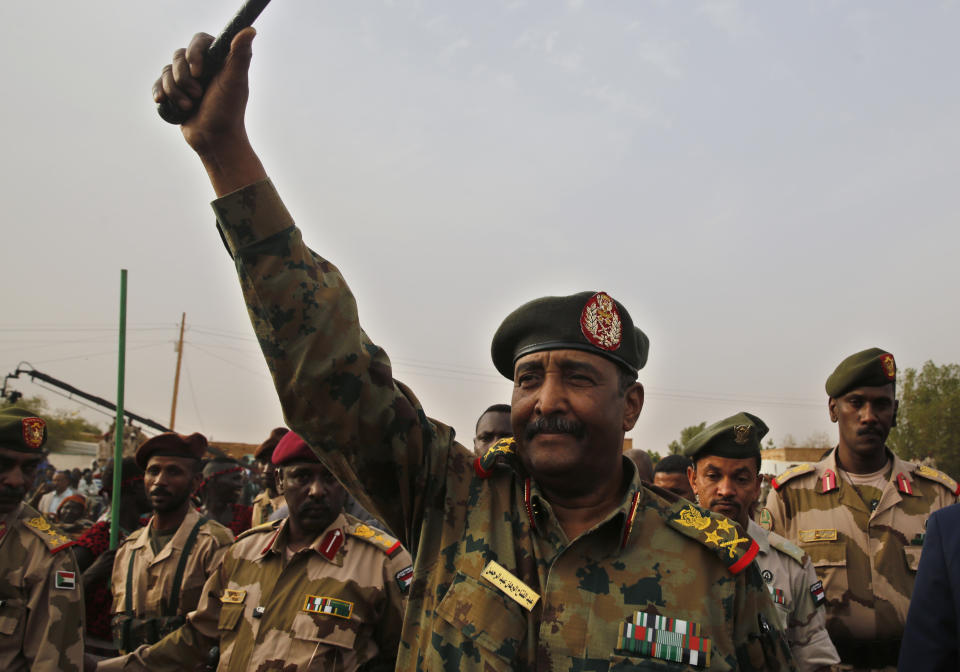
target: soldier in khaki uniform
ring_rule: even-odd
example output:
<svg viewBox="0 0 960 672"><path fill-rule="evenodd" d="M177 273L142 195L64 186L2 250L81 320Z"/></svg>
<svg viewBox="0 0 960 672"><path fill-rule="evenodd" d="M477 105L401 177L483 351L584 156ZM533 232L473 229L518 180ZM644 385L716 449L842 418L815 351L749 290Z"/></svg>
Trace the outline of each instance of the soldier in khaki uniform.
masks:
<svg viewBox="0 0 960 672"><path fill-rule="evenodd" d="M756 561L781 616L790 648L800 670L807 672L832 669L840 660L825 628L822 584L818 579L810 558L795 545L779 535L762 529L751 518L762 482L760 473L761 457L761 442L768 429L763 421L750 413L742 412L711 425L689 440L683 452L694 461L688 469L689 483L702 505L739 523L758 544L759 550Z"/></svg>
<svg viewBox="0 0 960 672"><path fill-rule="evenodd" d="M206 583L198 609L188 617L186 625L153 646L143 647L128 656L99 664L99 671L118 670L180 671L209 662L209 649L219 647L218 671L316 671L393 670L396 662L405 598L413 576L410 556L400 543L343 512L346 492L300 437L290 431L279 443L272 456L279 473L278 484L288 504L290 517L249 530L228 550L222 564Z"/></svg>
<svg viewBox="0 0 960 672"><path fill-rule="evenodd" d="M195 609L200 599L202 586L219 563L228 545L234 541L234 535L220 523L204 518L192 505L189 497L201 482L200 459L206 450L207 440L200 434L185 436L174 433L164 433L150 439L136 450L137 464L144 469L144 485L154 513L147 525L129 534L117 551L113 566L112 581L113 603L111 625L116 646L123 653L145 643L153 643L182 624L187 613Z"/></svg>
<svg viewBox="0 0 960 672"><path fill-rule="evenodd" d="M83 629L84 609L77 565L71 547L73 542L21 499L30 488L43 454L41 450L48 436L44 420L18 408L0 410L0 668L6 672L78 672L83 669Z"/></svg>
<svg viewBox="0 0 960 672"><path fill-rule="evenodd" d="M272 514L278 510L284 503L284 498L276 491L275 474L275 468L271 460L273 452L280 440L289 430L284 427L272 429L270 436L255 450L254 456L258 464L262 490L257 494L252 503L252 526L256 527L269 521Z"/></svg>
<svg viewBox="0 0 960 672"><path fill-rule="evenodd" d="M857 669L895 669L928 517L934 511L956 502L958 484L939 471L904 461L884 446L896 415L894 356L876 347L848 356L826 380L830 418L839 425L839 446L819 463L799 465L776 477L761 519L768 527L798 544L812 559L825 590L828 630L844 664Z"/></svg>
<svg viewBox="0 0 960 672"><path fill-rule="evenodd" d="M514 439L499 441L482 458L455 441L452 428L429 418L412 391L393 378L389 357L361 329L355 300L337 267L306 247L246 137L243 120L253 29L236 36L224 68L213 78L195 116L181 130L201 157L219 199L214 205L227 248L234 257L251 316L272 372L287 420L361 504L413 550L416 560L397 666L403 670L624 670L647 665L724 670L795 669L768 592L753 561L758 547L736 526L685 501L672 500L643 487L632 463L622 455L624 433L635 425L643 404L643 388L636 379L647 358L649 342L622 304L603 292L588 291L564 297L543 297L519 308L506 318L492 339L494 366L515 385L510 409ZM154 97L189 109L204 92L197 79L212 37L198 34L186 50L179 50L154 87Z"/></svg>

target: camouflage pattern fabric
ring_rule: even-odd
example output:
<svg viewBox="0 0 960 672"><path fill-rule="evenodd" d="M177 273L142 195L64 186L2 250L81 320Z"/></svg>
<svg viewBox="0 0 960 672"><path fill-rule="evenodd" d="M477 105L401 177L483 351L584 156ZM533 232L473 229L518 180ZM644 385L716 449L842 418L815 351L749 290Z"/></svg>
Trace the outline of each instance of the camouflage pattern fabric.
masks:
<svg viewBox="0 0 960 672"><path fill-rule="evenodd" d="M269 521L271 515L278 509L285 504L284 496L271 497L267 491L263 490L253 499L252 508L252 528L263 524Z"/></svg>
<svg viewBox="0 0 960 672"><path fill-rule="evenodd" d="M596 671L632 669L646 658L681 656L669 669L694 669L707 663L703 648L710 648L710 670L794 669L769 594L754 563L741 561L752 543L732 524L720 536L718 519L687 503L671 502L643 487L631 465L622 503L599 525L572 541L567 539L546 498L514 459L506 459L507 466L483 471L470 451L455 442L452 428L428 419L412 391L393 379L389 358L359 327L356 304L337 268L307 248L268 179L213 202L222 234L236 264L249 312L276 385L288 425L303 437L362 506L385 523L413 554L415 563L397 668L405 670L487 670Z"/></svg>
<svg viewBox="0 0 960 672"><path fill-rule="evenodd" d="M399 643L405 598L412 576L410 555L394 540L343 513L309 546L287 559L287 519L249 530L228 550L220 567L207 582L197 611L190 615L186 625L152 646L144 646L127 656L100 663L98 670L178 671L206 663L209 648L220 646L219 670L225 672L252 670L259 672L354 671L368 664L393 669Z"/></svg>
<svg viewBox="0 0 960 672"><path fill-rule="evenodd" d="M933 511L956 502L956 483L940 472L905 461L888 451L892 462L890 477L873 512L839 471L835 450L819 463L796 467L777 477L767 500L772 529L800 546L811 558L825 590L827 629L844 663L865 669L893 669L896 665L899 640L902 635L922 546L927 518Z"/></svg>
<svg viewBox="0 0 960 672"><path fill-rule="evenodd" d="M135 644L158 640L153 623L144 624L139 621L175 616L184 616L195 608L200 600L203 584L219 564L227 546L235 540L230 530L216 521L208 520L200 527L194 546L186 563L175 613L168 613L176 570L185 544L192 530L201 517L199 512L192 506L170 541L155 555L151 546L149 534L153 519L144 527L131 533L118 548L114 562L111 580L113 596L112 627L116 644L123 651L118 635L122 621L130 616L136 619L134 637ZM126 589L131 555L133 559L132 582L132 616L125 614Z"/></svg>
<svg viewBox="0 0 960 672"><path fill-rule="evenodd" d="M29 670L36 672L79 672L83 670L83 632L84 608L80 576L71 546L73 542L52 526L32 507L22 504L0 521L0 668L7 672L21 672Z"/></svg>
<svg viewBox="0 0 960 672"><path fill-rule="evenodd" d="M796 546L776 533L766 531L752 520L748 522L747 533L760 545L757 561L762 576L770 591L785 628L786 638L798 667L803 672L812 672L824 666L835 665L841 661L826 629L825 613L820 596L820 584L810 557Z"/></svg>

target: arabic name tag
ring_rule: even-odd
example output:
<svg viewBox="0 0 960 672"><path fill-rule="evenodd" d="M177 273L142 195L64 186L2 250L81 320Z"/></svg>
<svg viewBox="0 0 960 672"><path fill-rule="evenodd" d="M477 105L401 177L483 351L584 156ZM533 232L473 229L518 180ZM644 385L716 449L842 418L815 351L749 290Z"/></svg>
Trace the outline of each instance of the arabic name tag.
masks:
<svg viewBox="0 0 960 672"><path fill-rule="evenodd" d="M799 541L805 543L827 541L836 541L838 538L838 534L836 529L801 529L799 532Z"/></svg>
<svg viewBox="0 0 960 672"><path fill-rule="evenodd" d="M529 611L533 609L540 597L536 592L498 563L494 561L490 561L482 572L481 576L523 607Z"/></svg>
<svg viewBox="0 0 960 672"><path fill-rule="evenodd" d="M220 599L222 604L241 604L244 602L246 591L242 590L225 589Z"/></svg>

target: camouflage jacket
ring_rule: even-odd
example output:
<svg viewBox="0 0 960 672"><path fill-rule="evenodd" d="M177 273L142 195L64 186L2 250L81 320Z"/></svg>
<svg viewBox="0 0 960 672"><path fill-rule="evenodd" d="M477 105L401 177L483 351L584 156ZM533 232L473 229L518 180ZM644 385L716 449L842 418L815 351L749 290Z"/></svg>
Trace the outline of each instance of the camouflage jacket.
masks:
<svg viewBox="0 0 960 672"><path fill-rule="evenodd" d="M404 602L412 574L410 556L396 540L343 513L310 545L288 558L286 518L247 531L228 550L219 568L208 579L199 605L183 627L152 646L143 646L128 656L101 663L97 670L177 671L204 664L211 647L220 646L218 670L231 672L352 671L377 659L376 669L393 669L399 644Z"/></svg>
<svg viewBox="0 0 960 672"><path fill-rule="evenodd" d="M282 495L271 498L268 491L264 490L257 494L252 503L252 527L256 527L269 521L271 516L276 510L285 505L285 501Z"/></svg>
<svg viewBox="0 0 960 672"><path fill-rule="evenodd" d="M83 671L83 632L84 610L80 577L71 546L73 542L54 527L34 509L24 503L0 521L0 668L6 672L21 672L29 670L36 672Z"/></svg>
<svg viewBox="0 0 960 672"><path fill-rule="evenodd" d="M455 442L452 428L428 419L412 391L393 379L388 357L359 327L356 304L337 268L308 249L268 179L213 202L223 237L235 260L251 319L272 372L289 426L305 438L360 503L396 533L415 557L414 576L403 630L398 670L623 670L653 656L683 661L663 669L690 669L707 664L714 669L793 669L769 594L752 559L757 546L735 526L686 503L670 502L641 486L632 465L621 504L602 523L572 541L567 539L546 499L514 458L501 468L475 461L472 452ZM494 462L498 450L511 453L508 443L487 453Z"/></svg>
<svg viewBox="0 0 960 672"><path fill-rule="evenodd" d="M191 506L185 518L170 541L155 555L152 548L149 535L153 520L127 536L117 550L112 571L111 585L113 594L112 621L115 643L124 651L119 635L123 620L132 617L139 620L184 616L195 608L200 600L203 584L220 562L227 546L234 541L234 534L227 528L214 520L207 520L200 525L190 554L186 562L180 587L174 605L173 590L177 568L184 548L194 528L201 520L201 514ZM134 628L132 649L138 643L157 640L163 633L153 636L139 623ZM126 612L128 582L132 586L131 599L132 614Z"/></svg>
<svg viewBox="0 0 960 672"><path fill-rule="evenodd" d="M824 613L822 584L817 576L810 557L794 544L777 534L765 530L752 520L748 522L747 533L760 545L757 560L763 578L768 586L785 628L787 641L799 669L803 672L811 672L825 666L835 665L840 662L838 654L826 630Z"/></svg>
<svg viewBox="0 0 960 672"><path fill-rule="evenodd" d="M927 518L933 511L956 502L957 484L941 472L902 460L890 451L893 469L873 512L838 469L835 449L823 461L791 468L775 479L767 503L773 530L796 543L810 556L824 585L826 600L827 629L844 663L871 668L896 666L895 655L903 630L923 541ZM862 659L857 652L870 650L873 658ZM877 664L889 659L888 653L894 655L891 663Z"/></svg>

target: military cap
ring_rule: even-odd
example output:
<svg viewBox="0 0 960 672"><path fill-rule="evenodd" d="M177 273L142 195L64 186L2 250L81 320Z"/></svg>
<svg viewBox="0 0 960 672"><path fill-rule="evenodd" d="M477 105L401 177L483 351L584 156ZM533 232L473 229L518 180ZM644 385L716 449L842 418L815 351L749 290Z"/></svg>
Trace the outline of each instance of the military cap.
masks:
<svg viewBox="0 0 960 672"><path fill-rule="evenodd" d="M755 415L745 412L741 412L709 426L688 441L684 447L683 454L689 457L712 455L727 458L742 459L760 456L761 440L769 430L765 423Z"/></svg>
<svg viewBox="0 0 960 672"><path fill-rule="evenodd" d="M272 452L274 451L278 443L284 435L290 431L285 427L277 427L271 431L270 436L254 451L254 458L258 460L268 461Z"/></svg>
<svg viewBox="0 0 960 672"><path fill-rule="evenodd" d="M838 397L857 387L873 387L887 385L895 382L896 374L896 367L893 355L886 351L879 348L870 348L854 354L844 359L827 379L825 386L828 396L833 398Z"/></svg>
<svg viewBox="0 0 960 672"><path fill-rule="evenodd" d="M301 437L292 431L290 431L281 438L273 452L272 459L272 463L277 466L281 466L288 463L295 462L320 462L318 457Z"/></svg>
<svg viewBox="0 0 960 672"><path fill-rule="evenodd" d="M561 297L543 297L529 302L516 309L501 323L494 336L491 348L494 365L502 375L513 381L514 365L520 357L536 352L560 349L573 349L589 352L607 358L634 375L646 364L650 340L634 323L625 307L604 292L587 292Z"/></svg>
<svg viewBox="0 0 960 672"><path fill-rule="evenodd" d="M135 457L138 466L145 470L150 458L155 455L176 457L191 458L198 460L202 459L207 449L207 440L205 436L199 433L194 433L190 435L183 435L173 432L165 432L149 439L136 450Z"/></svg>
<svg viewBox="0 0 960 672"><path fill-rule="evenodd" d="M47 439L47 429L45 421L26 410L19 408L10 407L0 411L0 447L18 452L35 453L40 453Z"/></svg>

